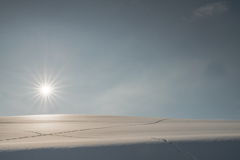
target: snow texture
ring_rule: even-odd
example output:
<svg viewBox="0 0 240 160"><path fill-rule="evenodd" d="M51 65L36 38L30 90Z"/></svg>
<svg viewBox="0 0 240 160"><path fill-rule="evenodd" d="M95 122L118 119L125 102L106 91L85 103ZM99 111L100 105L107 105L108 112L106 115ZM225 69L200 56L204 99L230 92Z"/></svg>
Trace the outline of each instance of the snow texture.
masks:
<svg viewBox="0 0 240 160"><path fill-rule="evenodd" d="M240 160L240 120L194 120L136 117L114 116L78 115L36 115L34 116L0 117L0 159L3 160L43 160L73 160L77 159L90 160L96 159L101 160L140 160L145 159L188 160L224 160L228 159L235 160Z"/></svg>

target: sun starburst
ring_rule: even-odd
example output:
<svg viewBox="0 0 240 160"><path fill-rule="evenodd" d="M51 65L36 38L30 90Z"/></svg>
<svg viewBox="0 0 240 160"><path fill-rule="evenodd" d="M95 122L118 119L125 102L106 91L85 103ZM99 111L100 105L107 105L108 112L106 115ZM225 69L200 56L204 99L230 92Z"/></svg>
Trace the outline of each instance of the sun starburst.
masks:
<svg viewBox="0 0 240 160"><path fill-rule="evenodd" d="M32 92L29 92L31 93L33 102L32 105L35 109L36 105L40 111L38 112L44 112L40 110L45 110L44 113L49 113L49 110L54 110L50 112L55 112L55 106L60 103L59 102L60 99L64 99L61 95L60 97L61 90L59 89L64 87L65 86L61 85L62 80L63 80L60 75L61 71L55 75L53 71L48 73L48 75L46 71L42 73L40 73L37 71L33 73L35 74L30 74L32 78L32 80L28 80L33 86L28 88L31 88Z"/></svg>
<svg viewBox="0 0 240 160"><path fill-rule="evenodd" d="M45 85L41 87L40 90L42 94L46 96L51 94L52 88L51 86Z"/></svg>

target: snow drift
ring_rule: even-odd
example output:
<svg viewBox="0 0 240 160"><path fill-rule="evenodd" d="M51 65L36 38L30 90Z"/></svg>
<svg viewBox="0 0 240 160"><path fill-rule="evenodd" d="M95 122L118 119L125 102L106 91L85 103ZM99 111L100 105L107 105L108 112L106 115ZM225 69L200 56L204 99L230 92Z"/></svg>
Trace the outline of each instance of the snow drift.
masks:
<svg viewBox="0 0 240 160"><path fill-rule="evenodd" d="M153 159L180 160L224 160L228 159L235 160L240 160L240 121L236 120L195 120L173 119L133 117L115 116L74 115L37 115L33 116L0 117L0 159L40 160L40 159L49 160L62 160L66 159L70 160L81 159L87 160L100 159L106 160L110 159L118 160L122 159L129 160Z"/></svg>

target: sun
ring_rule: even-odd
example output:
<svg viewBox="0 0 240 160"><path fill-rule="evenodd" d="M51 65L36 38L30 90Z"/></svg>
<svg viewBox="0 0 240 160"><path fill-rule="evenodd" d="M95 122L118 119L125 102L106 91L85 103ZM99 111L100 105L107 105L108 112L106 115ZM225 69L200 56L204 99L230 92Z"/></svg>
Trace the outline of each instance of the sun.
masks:
<svg viewBox="0 0 240 160"><path fill-rule="evenodd" d="M48 85L43 85L42 87L41 85L40 91L43 96L46 96L51 94L52 92L52 87Z"/></svg>
<svg viewBox="0 0 240 160"><path fill-rule="evenodd" d="M28 94L32 96L28 100L33 103L31 103L31 108L37 108L37 111L46 113L51 112L55 112L55 107L63 105L60 103L66 100L64 96L61 96L65 94L66 93L62 90L68 85L64 85L64 77L62 77L61 73L63 69L61 69L58 71L54 71L53 69L49 68L50 69L45 68L42 70L36 69L28 74L32 77L28 79L24 79L28 82L29 82L28 86L25 87L30 89L29 90Z"/></svg>
<svg viewBox="0 0 240 160"><path fill-rule="evenodd" d="M33 110L35 113L44 114L52 113L56 113L56 108L58 107L62 107L64 103L69 102L66 95L67 95L66 88L71 84L67 83L68 76L65 75L65 65L61 67L62 66L54 66L54 64L49 65L47 59L45 59L43 65L40 69L36 66L33 67L28 69L28 76L25 76L21 77L25 82L25 86L22 86L26 89L26 93L28 97L28 106L29 110Z"/></svg>

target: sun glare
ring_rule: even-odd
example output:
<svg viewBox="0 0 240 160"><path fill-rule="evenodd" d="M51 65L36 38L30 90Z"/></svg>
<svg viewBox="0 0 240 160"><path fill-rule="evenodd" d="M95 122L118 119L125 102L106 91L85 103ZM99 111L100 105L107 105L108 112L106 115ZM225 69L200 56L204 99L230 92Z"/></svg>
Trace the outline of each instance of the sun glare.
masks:
<svg viewBox="0 0 240 160"><path fill-rule="evenodd" d="M31 99L33 102L31 106L34 107L38 107L37 112L49 112L49 111L53 112L55 111L55 107L61 105L60 102L61 101L66 99L60 95L64 94L63 93L60 89L65 88L66 85L62 85L62 82L65 80L61 77L61 73L63 69L60 69L59 72L54 72L54 70L50 68L49 70L45 69L43 72L39 72L37 69L34 73L30 73L30 74L32 78L31 80L26 80L32 84L32 86L28 87L32 89L30 90L33 90L28 93L32 95Z"/></svg>
<svg viewBox="0 0 240 160"><path fill-rule="evenodd" d="M47 95L51 94L51 87L46 85L44 87L43 85L40 89L40 90L43 95Z"/></svg>

